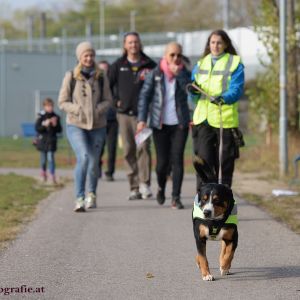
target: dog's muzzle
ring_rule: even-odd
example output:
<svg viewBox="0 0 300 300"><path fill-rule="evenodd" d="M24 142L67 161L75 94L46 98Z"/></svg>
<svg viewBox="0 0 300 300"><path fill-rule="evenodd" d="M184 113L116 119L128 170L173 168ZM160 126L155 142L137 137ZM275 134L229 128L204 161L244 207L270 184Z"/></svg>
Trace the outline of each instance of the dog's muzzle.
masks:
<svg viewBox="0 0 300 300"><path fill-rule="evenodd" d="M207 209L204 209L203 213L205 218L211 218L212 214L212 211Z"/></svg>

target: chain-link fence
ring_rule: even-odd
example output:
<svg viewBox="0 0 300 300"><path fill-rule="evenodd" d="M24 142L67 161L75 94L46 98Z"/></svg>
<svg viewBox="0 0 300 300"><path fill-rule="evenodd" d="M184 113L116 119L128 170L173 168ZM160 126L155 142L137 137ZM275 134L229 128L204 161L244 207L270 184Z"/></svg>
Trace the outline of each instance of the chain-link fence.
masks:
<svg viewBox="0 0 300 300"><path fill-rule="evenodd" d="M62 36L49 38L39 39L12 40L2 39L1 42L3 47L5 47L6 51L21 52L33 52L56 53L61 53L65 52L70 54L74 52L77 44L84 40L87 40L93 43L94 47L100 50L107 49L118 49L122 48L123 38L123 34L115 35L108 35L103 37L95 36L91 36L67 37L64 33ZM141 34L141 39L144 46L155 45L164 45L171 41L178 40L179 36L183 34L170 32L168 33L149 33Z"/></svg>
<svg viewBox="0 0 300 300"><path fill-rule="evenodd" d="M96 45L98 58L105 59L112 63L122 52L123 35L115 35L105 36L105 49L99 49L100 41L100 36L69 38L64 35L60 37L55 37L51 39L35 40L20 40L16 41L0 39L0 136L22 135L21 122L34 122L39 105L36 103L47 96L56 101L64 73L68 70L73 68L76 63L75 50L77 44L83 40L89 39ZM149 33L141 35L144 51L153 58L157 59L163 55L165 45L169 42L175 40L183 45L184 52L191 60L192 65L197 61L203 50L209 33L207 30L202 32L176 33ZM246 79L253 77L260 67L257 57L257 51L262 49L254 32L248 29L242 28L228 31L242 57L246 72Z"/></svg>

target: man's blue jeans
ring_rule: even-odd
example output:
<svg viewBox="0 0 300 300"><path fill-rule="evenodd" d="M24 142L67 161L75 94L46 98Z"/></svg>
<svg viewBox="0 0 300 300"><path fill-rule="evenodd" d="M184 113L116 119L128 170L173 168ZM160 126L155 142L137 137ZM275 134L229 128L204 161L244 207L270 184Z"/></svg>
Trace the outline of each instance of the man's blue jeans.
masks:
<svg viewBox="0 0 300 300"><path fill-rule="evenodd" d="M81 197L85 197L85 189L86 179L88 179L88 192L96 193L98 179L99 169L99 159L102 148L105 140L106 134L106 128L100 128L89 130L84 129L71 125L67 125L66 131L68 139L75 154L76 158L76 164L74 177L75 179L75 190L77 198Z"/></svg>

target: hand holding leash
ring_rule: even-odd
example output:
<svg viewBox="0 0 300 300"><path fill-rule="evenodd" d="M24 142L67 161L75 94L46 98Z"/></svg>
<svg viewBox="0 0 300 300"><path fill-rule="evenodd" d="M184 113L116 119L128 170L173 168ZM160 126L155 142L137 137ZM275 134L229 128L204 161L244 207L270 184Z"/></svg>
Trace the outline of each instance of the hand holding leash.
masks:
<svg viewBox="0 0 300 300"><path fill-rule="evenodd" d="M224 104L224 99L220 96L215 96L217 97L211 96L204 91L197 85L194 83L190 83L186 85L186 89L187 93L197 94L201 94L200 93L204 95L209 99L211 103L218 105L221 104L221 105Z"/></svg>
<svg viewBox="0 0 300 300"><path fill-rule="evenodd" d="M224 99L220 96L216 97L210 97L210 102L217 105L220 105L224 104Z"/></svg>

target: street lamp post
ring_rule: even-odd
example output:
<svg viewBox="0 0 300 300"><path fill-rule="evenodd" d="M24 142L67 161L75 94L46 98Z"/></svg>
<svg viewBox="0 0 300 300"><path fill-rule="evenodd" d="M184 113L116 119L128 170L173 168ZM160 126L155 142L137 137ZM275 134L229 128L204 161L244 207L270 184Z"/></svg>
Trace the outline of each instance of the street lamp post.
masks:
<svg viewBox="0 0 300 300"><path fill-rule="evenodd" d="M85 31L86 35L86 39L89 41L93 40L92 39L93 32L92 28L92 24L93 23L89 22L87 23L86 24L86 29Z"/></svg>
<svg viewBox="0 0 300 300"><path fill-rule="evenodd" d="M226 30L230 29L229 28L229 0L223 0L223 28Z"/></svg>
<svg viewBox="0 0 300 300"><path fill-rule="evenodd" d="M47 33L46 34L47 28L47 20L46 13L44 12L42 12L40 16L40 43L39 47L41 52L44 51L44 44Z"/></svg>
<svg viewBox="0 0 300 300"><path fill-rule="evenodd" d="M61 37L62 43L62 74L66 74L65 73L67 69L67 38L67 32L66 28L63 28L62 31L62 39Z"/></svg>
<svg viewBox="0 0 300 300"><path fill-rule="evenodd" d="M27 48L29 52L32 52L33 50L33 39L34 23L34 18L31 14L29 17L28 15L27 33L27 37L28 43Z"/></svg>
<svg viewBox="0 0 300 300"><path fill-rule="evenodd" d="M1 136L5 136L6 126L6 67L5 46L5 33L4 29L0 29L0 115L1 119L0 124L1 131L0 134Z"/></svg>
<svg viewBox="0 0 300 300"><path fill-rule="evenodd" d="M99 19L100 17L99 24L99 33L100 45L100 49L105 49L105 0L99 0Z"/></svg>
<svg viewBox="0 0 300 300"><path fill-rule="evenodd" d="M136 26L135 17L137 12L135 10L131 10L130 13L130 31L136 31Z"/></svg>
<svg viewBox="0 0 300 300"><path fill-rule="evenodd" d="M279 77L280 85L280 107L279 130L279 161L280 177L287 175L288 171L288 156L287 133L287 103L286 94L287 96L286 89L287 80L286 55L286 0L280 0L280 10L279 8L280 14L280 79Z"/></svg>

